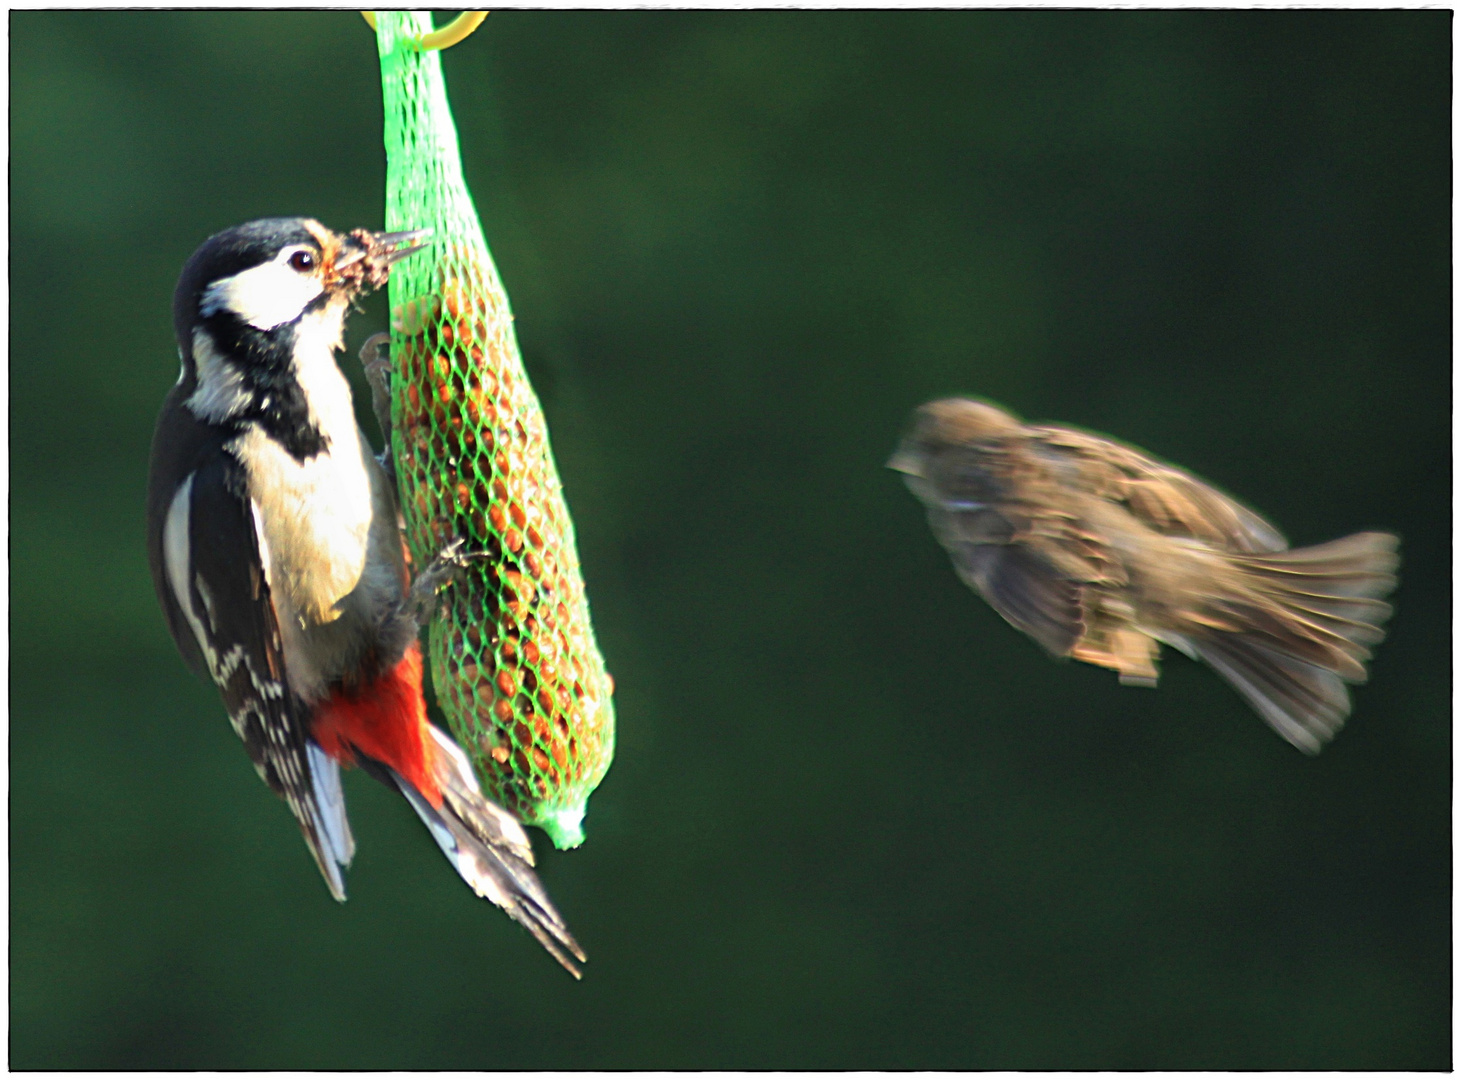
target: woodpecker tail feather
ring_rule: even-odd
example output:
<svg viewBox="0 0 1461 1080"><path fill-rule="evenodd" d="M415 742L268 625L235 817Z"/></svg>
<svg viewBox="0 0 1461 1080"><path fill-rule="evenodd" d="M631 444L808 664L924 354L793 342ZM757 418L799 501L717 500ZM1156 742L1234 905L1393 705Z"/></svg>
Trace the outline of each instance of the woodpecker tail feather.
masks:
<svg viewBox="0 0 1461 1080"><path fill-rule="evenodd" d="M343 870L347 869L355 854L355 843L346 812L338 762L326 754L312 738L306 744L311 786L312 802L303 816L296 811L307 843L335 900L342 902L346 899Z"/></svg>
<svg viewBox="0 0 1461 1080"><path fill-rule="evenodd" d="M1341 728L1351 709L1346 683L1364 683L1371 646L1385 638L1382 626L1393 610L1383 599L1396 585L1398 537L1372 531L1304 549L1230 557L1240 584L1226 595L1210 598L1210 613L1180 635L1164 635L1171 643L1212 666L1286 739L1305 752L1316 753Z"/></svg>
<svg viewBox="0 0 1461 1080"><path fill-rule="evenodd" d="M495 903L522 925L576 978L582 978L574 959L586 961L584 953L568 929L533 870L534 860L529 840L516 818L483 797L465 755L446 735L430 725L435 747L433 772L441 793L441 804L436 806L392 769L390 775L421 818L445 854L474 893Z"/></svg>
<svg viewBox="0 0 1461 1080"><path fill-rule="evenodd" d="M422 665L419 643L412 641L399 662L368 685L340 689L315 707L311 750L330 765L319 772L317 799L328 821L332 805L344 806L341 800L328 797L339 786L337 762L358 763L373 776L404 794L458 872L478 895L490 900L523 925L577 979L581 974L571 958L586 959L533 871L534 859L529 839L516 819L483 796L466 756L447 735L428 721L421 689ZM311 845L333 890L333 854L354 851L347 826L317 828L320 843Z"/></svg>

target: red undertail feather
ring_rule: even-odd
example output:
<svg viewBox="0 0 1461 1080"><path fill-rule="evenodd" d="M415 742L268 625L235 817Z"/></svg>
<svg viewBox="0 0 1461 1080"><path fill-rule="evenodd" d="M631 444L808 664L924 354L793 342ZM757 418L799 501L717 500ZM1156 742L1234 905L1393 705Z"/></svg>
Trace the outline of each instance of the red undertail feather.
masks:
<svg viewBox="0 0 1461 1080"><path fill-rule="evenodd" d="M581 976L575 960L585 960L582 948L577 944L534 873L532 848L520 823L505 810L484 798L464 752L445 734L428 722L422 688L422 658L419 644L413 643L401 661L377 680L351 690L340 689L315 708L313 739L328 756L348 766L361 754L388 768L387 775L411 804L457 872L477 894L494 902L522 925L576 978Z"/></svg>
<svg viewBox="0 0 1461 1080"><path fill-rule="evenodd" d="M375 681L348 690L338 689L315 709L312 736L325 752L345 765L353 764L356 751L391 768L417 790L436 809L442 806L442 794L437 778L437 745L430 733L422 687L422 659L419 643L413 643L399 663Z"/></svg>

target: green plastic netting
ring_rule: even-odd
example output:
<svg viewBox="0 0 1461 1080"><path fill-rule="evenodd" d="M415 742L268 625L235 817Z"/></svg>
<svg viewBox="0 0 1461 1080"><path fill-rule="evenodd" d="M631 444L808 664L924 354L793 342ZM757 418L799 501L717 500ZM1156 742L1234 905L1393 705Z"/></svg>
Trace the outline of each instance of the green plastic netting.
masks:
<svg viewBox="0 0 1461 1080"><path fill-rule="evenodd" d="M387 164L386 229L432 229L424 250L394 266L390 277L393 453L408 545L416 567L424 566L456 536L489 558L473 562L443 594L427 634L436 698L489 794L526 823L541 826L560 849L581 844L587 798L608 770L614 747L612 685L594 638L574 537L540 406L521 362L510 310L464 179L438 51L420 52L412 43L433 28L429 12L379 12L376 17L383 86Z"/></svg>

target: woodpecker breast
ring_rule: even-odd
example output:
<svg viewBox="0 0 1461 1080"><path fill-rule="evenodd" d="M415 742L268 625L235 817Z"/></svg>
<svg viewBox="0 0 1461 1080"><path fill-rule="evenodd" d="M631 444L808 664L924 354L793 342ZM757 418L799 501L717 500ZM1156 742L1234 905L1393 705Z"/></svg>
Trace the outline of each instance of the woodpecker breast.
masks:
<svg viewBox="0 0 1461 1080"><path fill-rule="evenodd" d="M309 420L323 436L321 452L300 457L258 425L248 424L228 448L244 466L271 593L276 607L290 683L308 701L325 696L328 684L354 672L364 653L373 648L382 614L399 603L403 592L404 566L397 530L395 501L390 484L356 425L349 386L333 357L339 329L323 320L314 327L302 322L294 354L294 375L309 406Z"/></svg>

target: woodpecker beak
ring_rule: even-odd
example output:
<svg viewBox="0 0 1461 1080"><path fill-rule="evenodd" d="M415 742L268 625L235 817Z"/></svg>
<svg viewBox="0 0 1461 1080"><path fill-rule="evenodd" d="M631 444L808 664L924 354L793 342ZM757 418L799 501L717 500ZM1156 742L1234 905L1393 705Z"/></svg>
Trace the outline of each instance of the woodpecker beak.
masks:
<svg viewBox="0 0 1461 1080"><path fill-rule="evenodd" d="M387 266L425 248L424 243L396 249L395 245L429 237L432 232L430 228L413 230L375 234L374 242L381 247L389 246L395 249L384 254L383 259Z"/></svg>
<svg viewBox="0 0 1461 1080"><path fill-rule="evenodd" d="M376 233L357 228L343 238L345 247L334 260L333 269L336 282L342 286L359 290L378 289L386 283L391 265L421 250L425 245L417 244L406 247L397 246L430 236L432 230L424 229L384 233Z"/></svg>
<svg viewBox="0 0 1461 1080"><path fill-rule="evenodd" d="M347 239L354 242L355 246L341 254L335 261L335 269L339 271L369 257L372 261L388 266L422 249L424 245L415 245L405 248L396 248L396 245L430 236L430 228L388 233L371 233L364 230L354 230Z"/></svg>

